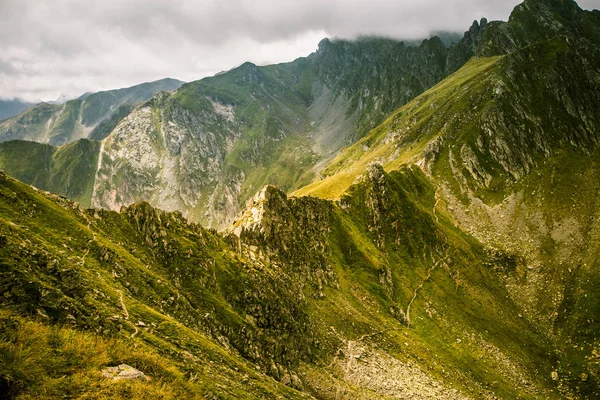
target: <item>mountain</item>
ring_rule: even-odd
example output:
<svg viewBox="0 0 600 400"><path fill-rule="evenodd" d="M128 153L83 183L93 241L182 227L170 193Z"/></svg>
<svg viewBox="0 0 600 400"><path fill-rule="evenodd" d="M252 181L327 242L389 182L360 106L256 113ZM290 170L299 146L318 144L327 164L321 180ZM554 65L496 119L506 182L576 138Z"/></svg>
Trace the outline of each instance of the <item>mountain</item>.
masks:
<svg viewBox="0 0 600 400"><path fill-rule="evenodd" d="M164 79L156 82L146 83L128 88L95 93L84 97L59 104L41 103L10 119L0 122L0 141L25 140L54 145L60 145L72 142L81 138L87 138L92 135L97 138L98 134L94 134L94 129L115 115L120 107L127 104L139 104L149 99L157 92L175 90L184 83L173 79Z"/></svg>
<svg viewBox="0 0 600 400"><path fill-rule="evenodd" d="M14 116L24 111L28 108L33 106L33 103L27 103L22 101L18 99L6 100L0 99L0 121Z"/></svg>
<svg viewBox="0 0 600 400"><path fill-rule="evenodd" d="M513 267L514 259L501 253L488 254L484 247L452 226L444 216L434 214L435 190L417 168L387 175L381 168L370 168L339 203L312 198L290 198L270 185L258 194L244 215L223 236L186 222L179 213L163 213L142 202L117 212L80 209L78 205L0 175L0 255L3 267L0 277L2 315L0 385L10 396L88 396L124 398L136 393L152 398L343 398L347 399L416 398L478 399L483 398L560 398L550 377L556 364L571 361L528 321L518 316L523 307L511 299L498 276ZM120 364L130 365L152 378L149 382L115 383L102 377L101 370Z"/></svg>
<svg viewBox="0 0 600 400"><path fill-rule="evenodd" d="M437 209L484 244L514 257L513 271L504 271L502 278L515 302L523 306L522 315L551 341L568 344L571 348L562 350L572 358L558 375L576 385L592 371L597 374L597 320L600 280L597 262L597 193L600 189L597 178L600 123L599 108L600 47L596 35L600 26L599 13L583 11L572 1L547 2L527 1L515 9L508 23L491 25L484 35L479 53L497 50L488 57L475 58L455 74L396 112L382 125L356 144L343 151L322 172L322 179L298 191L295 195L313 195L333 199L343 196L347 188L374 162L381 163L390 171L409 165L419 166L437 188L436 199ZM524 46L510 51L510 47L498 43ZM560 16L553 24L549 16Z"/></svg>
<svg viewBox="0 0 600 400"><path fill-rule="evenodd" d="M515 9L507 23L480 21L442 59L424 57L436 40L424 42L418 50L399 45L397 49L432 64L429 73L449 68L467 54L475 54L456 71L377 122L378 113L409 92L402 74L383 71L416 68L426 78L425 65L394 63L378 68L377 57L391 58L389 41L323 42L318 53L290 64L260 68L249 63L217 77L185 85L174 94L162 93L131 111L102 142L74 142L59 148L17 141L4 162L24 175L46 168L46 175L26 175L30 181L53 182L52 177L76 175L59 161L78 153L87 165L97 164L91 199L104 199L115 208L142 193L153 203L172 204L204 190L201 183L219 178L222 194L250 193L245 208L220 232L187 221L179 211L160 211L144 201L113 211L87 208L0 174L0 392L16 398L53 397L267 399L285 398L344 399L596 399L600 390L600 281L599 266L600 46L595 36L600 24L599 13L581 10L573 1L526 1ZM347 123L343 143L351 143L328 160L325 150L340 145L325 127L332 115ZM116 382L102 376L123 363L143 372L149 379ZM18 161L34 146L49 159L34 169ZM295 177L318 162L301 161L309 148L322 164L318 173ZM298 182L298 190L265 185L254 194L251 189L271 180ZM80 144L100 147L96 160L86 158ZM330 101L319 103L325 86L331 99L346 99L342 106ZM301 103L310 104L307 118Z"/></svg>
<svg viewBox="0 0 600 400"><path fill-rule="evenodd" d="M73 99L73 98L63 94L60 94L58 98L56 100L46 102L49 104L60 105L65 103Z"/></svg>
<svg viewBox="0 0 600 400"><path fill-rule="evenodd" d="M222 228L234 219L249 198L265 184L275 184L285 189L298 188L312 180L316 171L344 146L352 143L382 121L391 111L404 104L457 69L474 54L476 42L485 29L486 21L475 23L463 39L449 48L437 37L425 40L418 46L410 46L390 39L363 38L353 42L322 40L316 53L291 63L261 67L248 63L222 74L184 85L171 95L162 93L135 109L125 104L86 137L102 141L91 201L92 206L115 210L138 201L146 201L165 210L183 212L186 217L209 226ZM3 165L21 162L6 157ZM47 190L55 190L50 186L39 186ZM23 142L22 147L35 146Z"/></svg>

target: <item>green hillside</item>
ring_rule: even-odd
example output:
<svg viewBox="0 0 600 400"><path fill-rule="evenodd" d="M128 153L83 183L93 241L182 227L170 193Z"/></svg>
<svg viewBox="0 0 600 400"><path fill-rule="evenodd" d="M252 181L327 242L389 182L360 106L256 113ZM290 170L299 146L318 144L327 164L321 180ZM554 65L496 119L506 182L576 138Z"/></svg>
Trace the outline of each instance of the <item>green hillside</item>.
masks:
<svg viewBox="0 0 600 400"><path fill-rule="evenodd" d="M82 140L66 145L57 148L49 145L32 142L14 141L0 143L0 170L22 181L44 190L64 196L80 203L85 207L90 207L94 180L98 158L100 143L82 139Z"/></svg>
<svg viewBox="0 0 600 400"><path fill-rule="evenodd" d="M180 215L160 212L143 203L117 212L86 211L59 197L38 193L10 178L2 177L0 196L3 310L3 386L19 396L70 393L85 397L97 388L118 397L142 391L151 396L165 384L167 393L223 398L301 398L300 392L284 388L278 381L321 399L341 392L345 398L383 398L405 395L416 378L431 395L450 398L478 398L480 392L487 397L561 398L549 376L557 362L567 362L567 357L528 321L517 316L522 307L511 300L498 277L514 265L511 256L489 252L477 242L454 228L444 216L433 213L435 191L422 173L412 169L389 175L374 167L337 204L312 198L289 199L272 186L263 190L245 216L231 228L234 234L219 235L184 221ZM144 387L138 382L113 387L98 374L103 367L125 363L141 369L153 379ZM88 347L97 342L113 341L121 352ZM585 392L596 387L593 379L585 389L567 385L560 390ZM80 343L75 353L64 342L65 335ZM50 365L66 366L66 357L72 360L68 369L54 370ZM371 385L363 382L372 373L379 376ZM363 361L350 371L345 368L363 357ZM35 375L28 375L28 365L36 365ZM252 216L258 211L263 216L257 221ZM51 327L64 324L63 331Z"/></svg>

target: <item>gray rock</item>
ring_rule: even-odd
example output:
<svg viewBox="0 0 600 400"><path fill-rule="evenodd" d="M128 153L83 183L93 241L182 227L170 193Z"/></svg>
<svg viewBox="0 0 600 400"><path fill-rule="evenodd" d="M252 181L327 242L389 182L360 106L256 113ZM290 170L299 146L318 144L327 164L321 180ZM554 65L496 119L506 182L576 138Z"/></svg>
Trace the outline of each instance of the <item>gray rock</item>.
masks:
<svg viewBox="0 0 600 400"><path fill-rule="evenodd" d="M115 367L108 367L102 370L102 375L106 378L114 380L135 380L133 379L149 380L149 378L142 372L130 366L125 364L120 365Z"/></svg>

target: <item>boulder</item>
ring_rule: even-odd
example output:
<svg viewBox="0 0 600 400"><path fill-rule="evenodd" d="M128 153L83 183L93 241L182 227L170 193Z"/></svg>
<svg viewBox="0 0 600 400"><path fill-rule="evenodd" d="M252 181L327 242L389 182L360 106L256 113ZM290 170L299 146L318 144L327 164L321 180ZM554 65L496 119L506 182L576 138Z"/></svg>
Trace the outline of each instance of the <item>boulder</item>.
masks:
<svg viewBox="0 0 600 400"><path fill-rule="evenodd" d="M108 367L102 370L102 375L106 378L114 380L135 380L133 379L151 380L144 373L130 366L125 364L120 365L115 367Z"/></svg>

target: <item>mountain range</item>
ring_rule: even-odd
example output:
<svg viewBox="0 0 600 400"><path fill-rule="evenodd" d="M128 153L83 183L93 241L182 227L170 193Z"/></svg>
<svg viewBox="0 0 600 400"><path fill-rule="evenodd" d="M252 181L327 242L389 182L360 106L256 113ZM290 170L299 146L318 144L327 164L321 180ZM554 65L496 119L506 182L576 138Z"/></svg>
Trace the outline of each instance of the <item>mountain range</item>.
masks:
<svg viewBox="0 0 600 400"><path fill-rule="evenodd" d="M184 82L168 78L159 81L142 84L129 88L86 94L77 99L61 102L42 103L27 109L23 112L4 121L0 121L0 141L21 140L31 141L59 146L84 138L99 140L103 139L133 107L150 99L158 92L174 90L180 87Z"/></svg>
<svg viewBox="0 0 600 400"><path fill-rule="evenodd" d="M600 390L600 275L598 271L600 224L600 10L584 11L572 0L526 0L515 8L508 21L476 21L458 42L449 45L436 36L415 46L389 39L323 40L315 54L284 64L261 67L248 63L225 73L154 94L151 98L110 108L114 114L89 108L103 117L93 130L86 130L80 117L72 130L39 132L48 122L20 122L22 131L0 122L0 169L0 309L0 392L15 398L80 398L319 399L596 399ZM107 378L107 368L126 364L149 378L117 381ZM17 116L22 119L42 104Z"/></svg>
<svg viewBox="0 0 600 400"><path fill-rule="evenodd" d="M0 139L25 139L57 146L80 138L102 140L100 148L90 145L79 145L96 153L83 156L90 163L84 169L95 169L95 173L83 179L57 167L48 172L57 179L46 180L35 173L39 169L34 166L27 176L36 176L35 182L11 169L22 167L12 159L16 146L27 153L34 143L7 144L0 148L0 167L10 174L42 189L66 195L84 205L116 210L138 201L148 201L154 206L170 211L180 211L190 220L212 227L222 228L232 221L248 200L266 183L275 184L285 189L298 188L310 182L323 166L344 146L352 143L383 121L386 115L435 84L462 66L475 53L475 45L488 24L484 19L480 25L476 22L460 41L447 48L438 36L424 41L417 47L388 39L364 38L356 42L322 40L316 53L291 63L261 67L248 63L222 74L184 85L178 90L169 94L160 94L135 109L125 107L118 109L102 94L67 103L57 111L56 107L43 104L18 117L0 124ZM90 129L101 117L96 115L76 117L80 108L92 114L100 108L92 106L98 97L104 108L114 111L112 118ZM73 183L77 188L57 187L53 180ZM45 118L34 117L43 113Z"/></svg>

